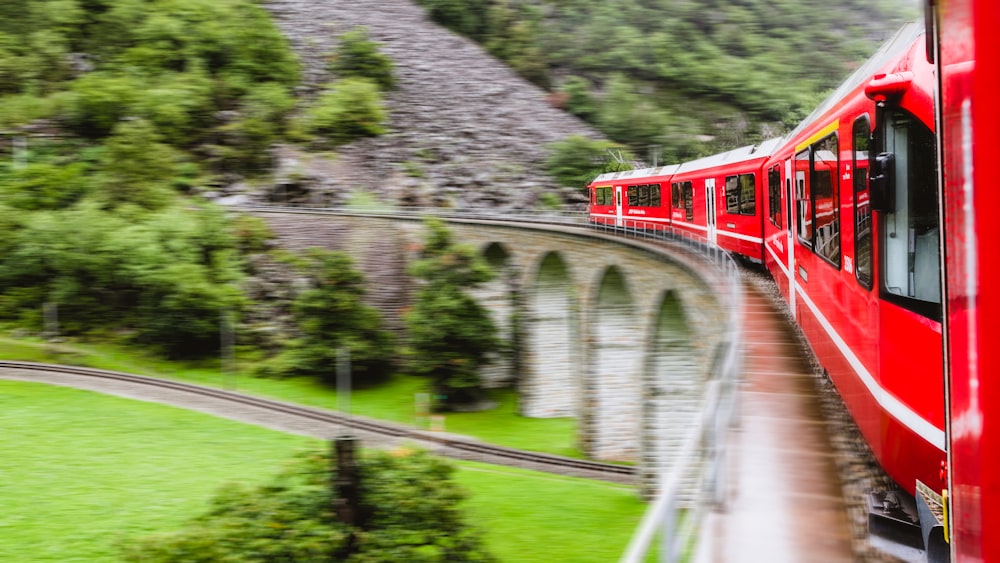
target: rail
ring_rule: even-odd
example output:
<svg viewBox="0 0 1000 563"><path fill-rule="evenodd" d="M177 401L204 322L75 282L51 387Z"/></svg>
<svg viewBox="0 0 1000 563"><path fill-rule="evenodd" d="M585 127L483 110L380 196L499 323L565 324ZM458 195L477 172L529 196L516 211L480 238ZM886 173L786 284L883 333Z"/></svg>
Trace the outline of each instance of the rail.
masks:
<svg viewBox="0 0 1000 563"><path fill-rule="evenodd" d="M533 469L562 474L576 473L613 482L631 482L635 472L633 467L516 449L473 441L438 433L424 431L401 425L242 393L180 381L93 368L31 362L0 360L0 370L61 374L99 380L125 383L149 389L167 390L193 397L199 397L252 408L273 415L285 415L308 421L314 421L386 437L410 439L418 443L433 444L444 447L445 455L497 464L520 466L526 464Z"/></svg>
<svg viewBox="0 0 1000 563"><path fill-rule="evenodd" d="M696 424L673 457L673 465L662 474L657 492L621 559L622 563L644 562L658 533L660 537L659 560L664 563L675 562L693 547L707 508L723 509L725 501L727 459L724 441L737 409L736 390L742 368L742 332L743 316L741 275L739 266L731 255L704 237L660 222L626 219L622 225L589 222L587 216L579 210L445 209L438 208L348 207L339 208L295 206L297 210L357 215L422 217L433 216L442 218L587 226L594 231L653 244L666 243L681 247L710 261L720 270L723 279L715 288L725 299L729 312L725 335L718 348L700 413ZM255 210L288 210L288 206L255 206ZM689 490L692 482L697 490Z"/></svg>

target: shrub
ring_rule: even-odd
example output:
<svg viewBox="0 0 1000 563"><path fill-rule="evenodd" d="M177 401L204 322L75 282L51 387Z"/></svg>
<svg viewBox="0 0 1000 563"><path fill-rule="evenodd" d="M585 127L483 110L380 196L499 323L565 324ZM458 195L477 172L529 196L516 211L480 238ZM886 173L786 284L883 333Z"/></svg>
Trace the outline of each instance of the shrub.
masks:
<svg viewBox="0 0 1000 563"><path fill-rule="evenodd" d="M545 161L544 168L546 172L557 180L562 186L584 188L597 176L605 172L627 170L631 167L612 158L611 151L617 151L623 154L627 160L631 158L619 145L605 141L591 140L581 136L573 136L549 145L550 153Z"/></svg>
<svg viewBox="0 0 1000 563"><path fill-rule="evenodd" d="M361 27L345 33L340 37L340 44L335 54L330 69L341 78L355 77L371 79L383 89L392 89L395 84L395 78L393 74L393 63L388 57L378 51L378 47L376 43L369 40L366 27Z"/></svg>
<svg viewBox="0 0 1000 563"><path fill-rule="evenodd" d="M321 95L314 106L308 110L304 119L305 130L312 134L323 136L335 145L343 144L363 137L380 135L385 132L384 124L387 116L377 85L369 79L357 78L347 78L331 84L329 89Z"/></svg>
<svg viewBox="0 0 1000 563"><path fill-rule="evenodd" d="M66 207L78 200L88 191L89 183L86 173L87 165L78 162L63 164L48 162L32 162L19 169L14 170L0 184L0 193L5 201L11 206L23 210L56 209Z"/></svg>
<svg viewBox="0 0 1000 563"><path fill-rule="evenodd" d="M130 111L133 104L143 89L141 84L130 76L109 71L94 71L77 79L70 84L71 95L66 117L69 123L80 135L97 138L107 136L114 128Z"/></svg>
<svg viewBox="0 0 1000 563"><path fill-rule="evenodd" d="M99 195L110 208L128 204L148 209L158 209L167 204L174 195L170 185L180 156L173 148L161 142L161 137L151 123L142 119L132 119L118 124L105 144L106 149L101 158L99 166Z"/></svg>
<svg viewBox="0 0 1000 563"><path fill-rule="evenodd" d="M466 495L451 479L454 469L449 463L419 450L398 450L390 453L369 451L358 461L359 488L357 518L353 524L339 522L333 508L341 495L332 484L337 482L336 472L326 455L313 454L302 458L269 483L254 489L232 485L223 488L212 501L209 511L180 532L150 536L126 544L125 560L147 563L242 561L247 562L331 562L371 563L391 561L422 563L488 563L495 560L485 549L479 531L469 525L459 504Z"/></svg>

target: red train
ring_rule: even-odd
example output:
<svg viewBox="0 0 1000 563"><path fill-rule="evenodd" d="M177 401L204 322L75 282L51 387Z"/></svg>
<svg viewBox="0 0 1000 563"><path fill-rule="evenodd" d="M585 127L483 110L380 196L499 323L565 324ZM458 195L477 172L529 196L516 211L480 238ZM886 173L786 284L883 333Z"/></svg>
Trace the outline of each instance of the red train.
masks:
<svg viewBox="0 0 1000 563"><path fill-rule="evenodd" d="M986 532L1000 517L1000 447L996 449L1000 396L992 384L1000 347L986 345L987 329L1000 324L996 296L986 293L997 267L985 222L1000 194L985 189L987 156L996 145L997 106L971 100L986 100L998 85L998 42L988 29L1000 22L1000 11L991 0L928 0L927 23L905 26L791 133L784 137L691 162L599 176L591 184L590 220L595 223L670 230L697 237L765 265L883 468L910 494L916 494L924 522L923 536L929 559L1000 560L1000 539L987 538ZM934 496L944 493L943 511Z"/></svg>
<svg viewBox="0 0 1000 563"><path fill-rule="evenodd" d="M756 146L748 146L678 165L605 174L598 177L590 186L591 197L590 216L593 222L623 227L666 228L689 234L758 262L762 262L762 204L759 199L763 183L761 167L781 140L775 139Z"/></svg>

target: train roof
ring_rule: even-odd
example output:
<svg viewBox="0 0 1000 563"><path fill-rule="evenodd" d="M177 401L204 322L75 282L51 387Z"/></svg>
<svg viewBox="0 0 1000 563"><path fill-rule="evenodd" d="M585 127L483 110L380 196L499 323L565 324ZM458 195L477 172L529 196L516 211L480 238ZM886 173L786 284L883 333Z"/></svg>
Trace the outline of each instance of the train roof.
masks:
<svg viewBox="0 0 1000 563"><path fill-rule="evenodd" d="M750 145L685 163L602 174L595 178L592 183L620 181L653 177L671 176L678 173L702 169L720 165L736 163L769 156L777 149L781 142L781 137L765 141L758 145Z"/></svg>
<svg viewBox="0 0 1000 563"><path fill-rule="evenodd" d="M677 171L679 173L701 170L726 164L732 164L770 156L780 145L783 140L781 137L765 141L758 145L750 145L691 161L682 163Z"/></svg>
<svg viewBox="0 0 1000 563"><path fill-rule="evenodd" d="M905 25L891 38L887 41L863 64L853 73L817 107L794 129L785 138L790 140L796 136L800 131L831 110L855 89L870 80L877 71L912 45L917 38L924 33L924 26L923 21L915 21Z"/></svg>
<svg viewBox="0 0 1000 563"><path fill-rule="evenodd" d="M664 166L631 170L625 171L608 173L602 174L595 178L592 183L604 182L656 176L669 176L675 174L680 165L666 165Z"/></svg>

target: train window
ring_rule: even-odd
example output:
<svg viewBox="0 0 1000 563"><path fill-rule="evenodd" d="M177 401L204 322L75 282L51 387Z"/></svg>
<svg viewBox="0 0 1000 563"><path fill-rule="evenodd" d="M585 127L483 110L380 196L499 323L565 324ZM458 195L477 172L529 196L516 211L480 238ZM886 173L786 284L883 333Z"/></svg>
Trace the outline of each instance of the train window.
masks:
<svg viewBox="0 0 1000 563"><path fill-rule="evenodd" d="M629 186L627 188L628 204L630 207L634 207L638 206L638 201L639 197L638 192L638 186Z"/></svg>
<svg viewBox="0 0 1000 563"><path fill-rule="evenodd" d="M772 223L778 228L782 228L781 191L781 186L780 169L777 164L768 171L768 185L769 216Z"/></svg>
<svg viewBox="0 0 1000 563"><path fill-rule="evenodd" d="M661 186L658 184L650 185L650 205L653 207L660 207L662 202L661 201Z"/></svg>
<svg viewBox="0 0 1000 563"><path fill-rule="evenodd" d="M694 221L693 190L692 182L688 181L686 182L681 182L681 187L685 211L685 216L687 221Z"/></svg>
<svg viewBox="0 0 1000 563"><path fill-rule="evenodd" d="M756 215L756 181L754 174L742 174L738 176L741 189L741 214L748 215Z"/></svg>
<svg viewBox="0 0 1000 563"><path fill-rule="evenodd" d="M841 261L840 228L839 219L839 158L838 139L835 133L820 140L812 145L811 180L811 190L813 213L813 248L816 253L839 268Z"/></svg>
<svg viewBox="0 0 1000 563"><path fill-rule="evenodd" d="M725 183L727 208L727 213L731 214L752 215L756 215L755 180L755 174L740 174L742 175L728 176Z"/></svg>
<svg viewBox="0 0 1000 563"><path fill-rule="evenodd" d="M871 129L869 117L865 114L858 118L854 123L852 136L853 140L852 176L853 180L855 237L854 246L854 263L856 278L861 285L869 289L872 287L872 218L868 180L868 164Z"/></svg>
<svg viewBox="0 0 1000 563"><path fill-rule="evenodd" d="M643 207L648 207L650 203L649 185L641 185L637 186L638 196L638 206Z"/></svg>
<svg viewBox="0 0 1000 563"><path fill-rule="evenodd" d="M737 176L730 176L725 179L726 209L728 214L739 214L740 210L740 188L737 180Z"/></svg>
<svg viewBox="0 0 1000 563"><path fill-rule="evenodd" d="M673 183L671 186L671 200L673 208L680 208L682 203L681 196L681 189L679 183Z"/></svg>
<svg viewBox="0 0 1000 563"><path fill-rule="evenodd" d="M810 150L808 149L795 154L795 193L798 239L807 246L812 246L812 229L813 223L812 218L813 214L809 184L809 173Z"/></svg>
<svg viewBox="0 0 1000 563"><path fill-rule="evenodd" d="M597 205L613 205L612 187L599 187L595 189L595 201Z"/></svg>
<svg viewBox="0 0 1000 563"><path fill-rule="evenodd" d="M890 195L889 206L890 210L880 214L879 226L881 297L937 321L941 320L941 304L938 196L935 137L928 127L910 114L899 109L887 109L880 130L880 146L886 152L894 154L894 194Z"/></svg>

